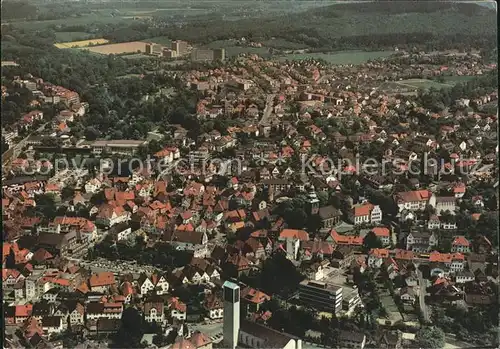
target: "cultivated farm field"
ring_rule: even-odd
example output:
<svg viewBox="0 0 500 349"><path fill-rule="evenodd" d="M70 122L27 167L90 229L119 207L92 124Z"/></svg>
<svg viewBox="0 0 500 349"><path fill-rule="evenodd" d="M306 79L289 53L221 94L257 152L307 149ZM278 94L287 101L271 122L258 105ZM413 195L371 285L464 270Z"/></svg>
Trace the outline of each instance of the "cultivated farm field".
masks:
<svg viewBox="0 0 500 349"><path fill-rule="evenodd" d="M125 54L132 53L145 52L146 42L135 41L133 42L129 42L112 44L96 46L81 48L96 53L108 55L111 54Z"/></svg>
<svg viewBox="0 0 500 349"><path fill-rule="evenodd" d="M62 49L69 48L78 48L85 47L93 45L99 45L106 44L110 41L109 40L101 38L97 38L99 39L93 39L78 41L77 41L66 42L58 43L53 44L58 48Z"/></svg>

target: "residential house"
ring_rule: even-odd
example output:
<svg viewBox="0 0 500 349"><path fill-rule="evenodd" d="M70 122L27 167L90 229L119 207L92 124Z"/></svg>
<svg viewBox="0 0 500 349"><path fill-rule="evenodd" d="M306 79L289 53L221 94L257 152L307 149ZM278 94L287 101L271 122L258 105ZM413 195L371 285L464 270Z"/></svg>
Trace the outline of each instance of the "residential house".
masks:
<svg viewBox="0 0 500 349"><path fill-rule="evenodd" d="M398 205L400 212L406 209L411 211L424 210L429 201L431 194L428 190L417 190L419 191L400 192L394 196L394 200Z"/></svg>
<svg viewBox="0 0 500 349"><path fill-rule="evenodd" d="M123 303L118 303L98 302L94 301L86 304L86 320L94 320L102 318L113 319L120 319L122 315L123 309Z"/></svg>
<svg viewBox="0 0 500 349"><path fill-rule="evenodd" d="M138 288L140 292L140 294L143 298L146 295L155 288L155 286L151 280L145 273L141 273L138 280L137 281Z"/></svg>
<svg viewBox="0 0 500 349"><path fill-rule="evenodd" d="M341 330L339 334L339 344L341 348L362 349L364 349L366 342L366 337L362 332L352 331L345 331Z"/></svg>
<svg viewBox="0 0 500 349"><path fill-rule="evenodd" d="M353 212L354 220L354 224L357 225L365 223L369 223L374 224L381 222L382 218L382 211L378 205L373 205L369 203L365 203L363 204L354 206Z"/></svg>
<svg viewBox="0 0 500 349"><path fill-rule="evenodd" d="M116 224L130 220L130 212L126 211L122 206L113 206L109 204L104 204L99 207L98 212L96 218L96 224L98 224L106 227L110 227Z"/></svg>
<svg viewBox="0 0 500 349"><path fill-rule="evenodd" d="M406 240L406 249L417 253L428 252L434 247L438 245L438 238L436 232L416 231L412 231L407 235Z"/></svg>
<svg viewBox="0 0 500 349"><path fill-rule="evenodd" d="M434 263L442 263L445 267L449 269L450 272L456 272L464 270L465 264L465 258L463 254L459 253L441 253L436 251L430 252L429 262ZM432 275L432 270L431 273Z"/></svg>
<svg viewBox="0 0 500 349"><path fill-rule="evenodd" d="M457 272L455 275L455 282L458 284L462 284L474 281L475 280L475 276L474 273L468 270L464 270Z"/></svg>
<svg viewBox="0 0 500 349"><path fill-rule="evenodd" d="M456 199L454 196L446 197L439 197L434 194L432 194L430 199L429 201L429 205L433 206L437 212L438 216L442 215L445 212L449 212L449 213L454 215L455 214L456 204Z"/></svg>
<svg viewBox="0 0 500 349"><path fill-rule="evenodd" d="M177 298L175 297L171 297L168 302L168 306L171 312L170 314L172 318L182 321L182 320L186 320L187 310L186 304L182 302Z"/></svg>
<svg viewBox="0 0 500 349"><path fill-rule="evenodd" d="M247 287L241 290L241 301L243 306L246 307L248 313L257 313L265 302L270 300L271 298L270 296L263 292L250 287Z"/></svg>
<svg viewBox="0 0 500 349"><path fill-rule="evenodd" d="M333 242L337 245L356 246L362 246L363 244L363 238L359 236L349 235L344 235L338 234L333 228L330 232L329 236L327 237L327 241Z"/></svg>
<svg viewBox="0 0 500 349"><path fill-rule="evenodd" d="M400 289L399 296L402 302L405 303L410 304L414 304L416 300L416 293L413 287L404 287Z"/></svg>
<svg viewBox="0 0 500 349"><path fill-rule="evenodd" d="M457 236L452 240L451 252L468 253L470 252L470 242L463 236Z"/></svg>
<svg viewBox="0 0 500 349"><path fill-rule="evenodd" d="M46 316L41 319L41 325L45 336L60 333L66 328L65 323L61 317L57 316Z"/></svg>
<svg viewBox="0 0 500 349"><path fill-rule="evenodd" d="M320 207L318 213L320 217L321 221L321 226L324 228L331 228L334 226L341 220L342 216L342 212L334 207L330 205L331 206Z"/></svg>
<svg viewBox="0 0 500 349"><path fill-rule="evenodd" d="M162 326L165 324L166 318L165 320L164 306L163 302L160 298L159 300L149 300L144 302L143 311L145 320L150 323L155 322Z"/></svg>
<svg viewBox="0 0 500 349"><path fill-rule="evenodd" d="M391 243L391 234L388 228L384 227L376 227L371 229L371 231L379 238L383 245L384 246L390 245Z"/></svg>
<svg viewBox="0 0 500 349"><path fill-rule="evenodd" d="M203 305L208 314L208 317L213 320L218 319L222 319L223 317L223 311L224 309L222 300L217 295L212 293L213 294L207 294L204 301Z"/></svg>
<svg viewBox="0 0 500 349"><path fill-rule="evenodd" d="M89 282L90 290L93 292L105 292L111 287L115 285L115 278L113 273L111 272L99 272L101 273L94 274L89 278Z"/></svg>
<svg viewBox="0 0 500 349"><path fill-rule="evenodd" d="M376 249L371 249L368 254L368 266L372 268L379 268L382 266L384 259L388 258L389 256L389 251L386 249L382 249L374 248Z"/></svg>

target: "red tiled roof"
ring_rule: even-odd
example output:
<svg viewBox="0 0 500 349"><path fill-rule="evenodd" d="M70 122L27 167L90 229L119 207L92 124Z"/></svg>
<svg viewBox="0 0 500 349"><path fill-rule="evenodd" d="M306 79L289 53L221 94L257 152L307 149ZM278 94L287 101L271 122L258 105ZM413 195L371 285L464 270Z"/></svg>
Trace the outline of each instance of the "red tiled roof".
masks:
<svg viewBox="0 0 500 349"><path fill-rule="evenodd" d="M255 304L261 304L271 299L271 297L263 292L252 288L250 287L246 287L248 288L243 289L241 293L241 295L242 299Z"/></svg>
<svg viewBox="0 0 500 349"><path fill-rule="evenodd" d="M468 240L463 236L459 236L455 237L452 243L452 246L470 246L470 244Z"/></svg>
<svg viewBox="0 0 500 349"><path fill-rule="evenodd" d="M114 274L111 272L100 272L102 273L95 274L91 276L89 282L91 287L105 286L109 286L114 284L115 282Z"/></svg>
<svg viewBox="0 0 500 349"><path fill-rule="evenodd" d="M374 206L371 204L367 203L359 206L355 206L354 209L354 216L357 217L365 216L370 215L370 213Z"/></svg>
<svg viewBox="0 0 500 349"><path fill-rule="evenodd" d="M387 249L383 249L375 248L369 251L369 255L372 255L378 258L388 258L389 256L389 252Z"/></svg>
<svg viewBox="0 0 500 349"><path fill-rule="evenodd" d="M413 251L400 249L396 249L395 257L394 258L396 259L411 260L415 258L415 255Z"/></svg>
<svg viewBox="0 0 500 349"><path fill-rule="evenodd" d="M359 246L363 244L363 238L359 236L355 236L339 235L336 231L332 229L330 233L330 235L334 241L338 244L343 245L357 245Z"/></svg>
<svg viewBox="0 0 500 349"><path fill-rule="evenodd" d="M307 241L309 240L309 236L307 232L303 230L293 229L285 229L283 230L282 230L279 237L282 239L294 238L298 239L302 241Z"/></svg>
<svg viewBox="0 0 500 349"><path fill-rule="evenodd" d="M33 306L32 304L26 304L24 305L16 305L15 308L15 317L26 317L30 316L32 312Z"/></svg>
<svg viewBox="0 0 500 349"><path fill-rule="evenodd" d="M455 254L447 253L442 253L435 251L434 251L430 253L429 260L431 262L436 262L449 263L453 260L464 260L464 256L460 253L453 253Z"/></svg>
<svg viewBox="0 0 500 349"><path fill-rule="evenodd" d="M390 235L389 229L385 227L376 227L371 230L375 233L376 236L381 237L389 237Z"/></svg>

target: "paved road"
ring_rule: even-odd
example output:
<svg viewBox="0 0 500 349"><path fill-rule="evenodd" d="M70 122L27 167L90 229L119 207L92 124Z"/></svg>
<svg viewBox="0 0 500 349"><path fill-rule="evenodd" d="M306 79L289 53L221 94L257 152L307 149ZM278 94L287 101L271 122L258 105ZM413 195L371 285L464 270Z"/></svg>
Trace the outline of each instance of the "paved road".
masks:
<svg viewBox="0 0 500 349"><path fill-rule="evenodd" d="M419 302L421 311L425 322L430 322L430 318L429 316L428 309L425 303L426 283L426 282L423 277L422 273L417 267L417 271L419 286Z"/></svg>
<svg viewBox="0 0 500 349"><path fill-rule="evenodd" d="M269 123L269 119L273 110L274 105L274 101L275 95L273 94L268 94L267 97L266 102L266 106L264 110L263 115L259 123L261 125L265 125Z"/></svg>

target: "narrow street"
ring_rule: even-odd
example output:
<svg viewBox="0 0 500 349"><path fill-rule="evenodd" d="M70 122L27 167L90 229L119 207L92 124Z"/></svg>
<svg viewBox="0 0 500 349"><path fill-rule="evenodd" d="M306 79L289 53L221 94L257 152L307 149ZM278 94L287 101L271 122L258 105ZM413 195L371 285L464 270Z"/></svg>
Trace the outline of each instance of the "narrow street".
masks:
<svg viewBox="0 0 500 349"><path fill-rule="evenodd" d="M430 322L430 318L429 316L428 309L425 303L426 286L426 282L423 277L422 272L417 268L418 281L419 285L419 302L421 311L425 322Z"/></svg>
<svg viewBox="0 0 500 349"><path fill-rule="evenodd" d="M273 94L269 94L268 96L267 94L266 106L263 112L263 115L259 123L261 125L265 125L269 123L269 120L268 120L272 113L274 105L274 101L275 95Z"/></svg>

